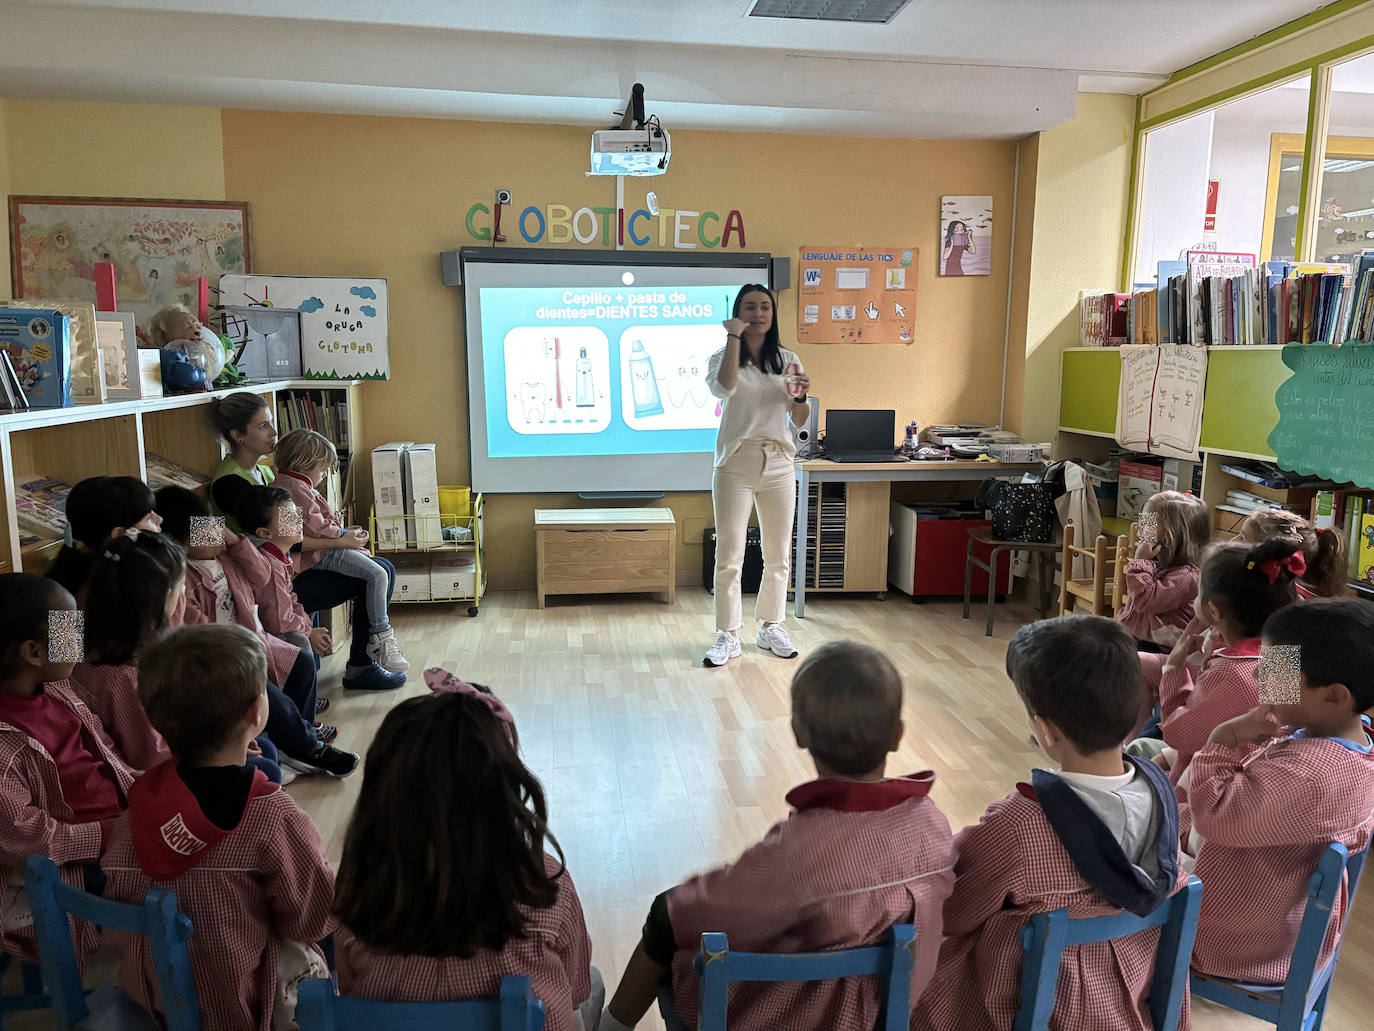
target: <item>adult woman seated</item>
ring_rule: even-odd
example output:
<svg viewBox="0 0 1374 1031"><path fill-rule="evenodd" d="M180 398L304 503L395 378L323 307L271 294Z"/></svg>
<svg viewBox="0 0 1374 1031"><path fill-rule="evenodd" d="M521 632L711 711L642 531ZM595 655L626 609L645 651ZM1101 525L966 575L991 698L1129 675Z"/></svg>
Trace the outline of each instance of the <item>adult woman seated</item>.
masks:
<svg viewBox="0 0 1374 1031"><path fill-rule="evenodd" d="M238 534L244 532L228 513L235 509L235 493L249 485L269 485L276 475L267 459L275 448L277 436L272 414L262 396L242 390L215 401L213 415L216 427L228 443L229 452L213 474L210 495L216 511L224 515L229 528ZM384 690L399 687L407 679L403 673L390 673L367 655L370 628L365 597L367 582L315 567L296 574L291 586L305 611L312 613L353 601L352 638L349 657L343 679L345 690ZM376 556L376 561L386 569L388 578L387 598L394 592L395 567L385 559Z"/></svg>

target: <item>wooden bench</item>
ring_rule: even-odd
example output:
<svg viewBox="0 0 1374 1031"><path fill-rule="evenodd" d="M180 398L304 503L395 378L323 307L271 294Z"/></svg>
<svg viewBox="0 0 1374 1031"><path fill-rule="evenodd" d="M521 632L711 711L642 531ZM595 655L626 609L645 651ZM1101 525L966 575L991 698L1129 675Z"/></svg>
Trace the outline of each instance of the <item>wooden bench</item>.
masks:
<svg viewBox="0 0 1374 1031"><path fill-rule="evenodd" d="M675 571L676 525L672 511L664 508L641 508L633 509L595 509L535 510L538 607L545 608L547 595L663 592L669 605L675 601Z"/></svg>

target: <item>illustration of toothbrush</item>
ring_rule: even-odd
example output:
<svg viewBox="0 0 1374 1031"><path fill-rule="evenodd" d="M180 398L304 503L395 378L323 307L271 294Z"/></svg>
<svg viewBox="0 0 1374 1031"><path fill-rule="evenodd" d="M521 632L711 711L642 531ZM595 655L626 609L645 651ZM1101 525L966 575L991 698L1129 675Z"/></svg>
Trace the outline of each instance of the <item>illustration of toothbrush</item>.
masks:
<svg viewBox="0 0 1374 1031"><path fill-rule="evenodd" d="M640 418L664 413L651 359L639 339L633 345L629 363L635 417Z"/></svg>
<svg viewBox="0 0 1374 1031"><path fill-rule="evenodd" d="M575 406L581 408L595 406L595 399L592 366L585 347L580 347L575 369Z"/></svg>
<svg viewBox="0 0 1374 1031"><path fill-rule="evenodd" d="M561 383L561 345L558 337L554 337L554 344L555 388L555 394L557 401L557 408L561 410L563 406L563 393Z"/></svg>

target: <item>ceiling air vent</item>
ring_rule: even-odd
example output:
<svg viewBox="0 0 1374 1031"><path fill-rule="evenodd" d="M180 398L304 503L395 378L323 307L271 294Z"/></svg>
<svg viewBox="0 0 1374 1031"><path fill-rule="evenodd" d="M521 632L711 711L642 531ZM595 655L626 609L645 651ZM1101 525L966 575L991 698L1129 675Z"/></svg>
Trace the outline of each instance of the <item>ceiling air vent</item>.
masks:
<svg viewBox="0 0 1374 1031"><path fill-rule="evenodd" d="M816 20L842 22L888 24L911 0L756 0L748 13L748 17Z"/></svg>

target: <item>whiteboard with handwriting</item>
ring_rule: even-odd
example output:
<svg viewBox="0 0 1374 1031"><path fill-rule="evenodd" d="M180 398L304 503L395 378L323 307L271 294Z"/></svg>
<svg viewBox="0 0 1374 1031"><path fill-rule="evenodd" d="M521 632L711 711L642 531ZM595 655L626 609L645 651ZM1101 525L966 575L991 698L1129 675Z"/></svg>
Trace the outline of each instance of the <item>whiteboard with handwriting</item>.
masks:
<svg viewBox="0 0 1374 1031"><path fill-rule="evenodd" d="M1197 460L1207 363L1207 349L1193 346L1164 344L1159 346L1122 346L1121 351L1121 369L1115 438L1121 446L1161 456Z"/></svg>
<svg viewBox="0 0 1374 1031"><path fill-rule="evenodd" d="M305 378L356 380L388 379L389 373L387 280L344 277L303 277L226 274L219 279L219 304L242 306L261 305L278 308L295 308L301 312L301 343Z"/></svg>

